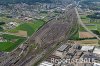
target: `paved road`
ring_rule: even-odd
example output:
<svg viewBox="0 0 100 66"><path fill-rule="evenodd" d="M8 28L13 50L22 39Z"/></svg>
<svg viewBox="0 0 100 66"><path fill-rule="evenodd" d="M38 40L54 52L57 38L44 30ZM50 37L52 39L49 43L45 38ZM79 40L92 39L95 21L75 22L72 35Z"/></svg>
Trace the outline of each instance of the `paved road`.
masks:
<svg viewBox="0 0 100 66"><path fill-rule="evenodd" d="M48 49L44 49L46 50L42 51L46 53L42 53L38 55L34 58L28 63L27 62L25 66L32 66L32 64L33 64L39 60L39 59L43 57L43 54L47 53ZM69 29L69 33L71 30L72 29ZM68 37L68 36L71 34L67 35L67 39ZM75 26L70 26L70 27L74 27ZM72 21L72 25L74 24ZM51 49L50 46L49 48ZM23 66L25 65L20 65Z"/></svg>
<svg viewBox="0 0 100 66"><path fill-rule="evenodd" d="M37 54L37 56L35 56L35 58L33 58L34 56L32 55L32 53L28 55L25 60L21 61L19 64L17 63L17 65L14 66L25 66L25 65L27 66L27 64L28 64L28 66L29 66L29 64L28 63L30 62L31 59L33 61L34 60L34 63L39 60L43 56L43 54L45 54L47 52L48 49L46 49L39 54ZM31 62L30 66L33 64L34 64ZM73 24L73 23L72 23ZM71 27L71 26L70 27ZM70 30L70 29L69 29ZM34 59L35 59L35 60Z"/></svg>
<svg viewBox="0 0 100 66"><path fill-rule="evenodd" d="M99 40L100 40L100 36L99 38L98 35L94 34L91 30L90 31L82 21L78 12L77 8L75 8L76 13L78 18L78 21L81 26L85 28L86 32L87 31L94 36Z"/></svg>
<svg viewBox="0 0 100 66"><path fill-rule="evenodd" d="M45 50L40 53L41 54L36 54L37 56L32 55L33 52L33 54L34 54L33 50L31 54L30 52L30 54L23 59L25 60L22 60L18 63L14 65L11 66L26 66L24 65L30 61L30 60L34 59L35 56L35 61L41 58L43 55L44 54L48 51L47 50L46 48ZM32 40L30 38L27 40ZM33 37L34 36L30 37L33 38ZM70 5L71 5L71 4L70 3ZM72 24L73 24L73 23L72 22ZM70 25L70 27L71 27L71 26ZM26 42L27 42L27 41L26 40Z"/></svg>

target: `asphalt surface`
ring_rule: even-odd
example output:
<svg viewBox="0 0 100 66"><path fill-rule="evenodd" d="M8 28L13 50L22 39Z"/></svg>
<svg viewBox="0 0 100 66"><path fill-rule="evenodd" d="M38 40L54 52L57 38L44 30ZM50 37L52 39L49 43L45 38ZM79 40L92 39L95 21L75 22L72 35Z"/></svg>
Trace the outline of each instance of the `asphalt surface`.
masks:
<svg viewBox="0 0 100 66"><path fill-rule="evenodd" d="M48 50L49 47L50 48L50 46L48 46L48 48L45 49L43 49L43 51L35 55L31 55L33 54L31 53L27 56L26 57L24 60L16 64L15 66L31 66L36 62L41 59L44 55L45 54L49 51ZM96 37L100 40L100 38L95 34L91 31L89 30L88 29L83 23L80 18L80 17L76 8L75 7L75 11L79 21L79 25L80 24L90 33ZM72 24L74 24L73 22ZM74 16L73 15L73 17L74 17ZM72 25L72 27L73 27L73 26ZM33 53L34 53L34 52L33 51Z"/></svg>
<svg viewBox="0 0 100 66"><path fill-rule="evenodd" d="M75 10L77 14L79 24L84 28L85 28L85 30L95 37L99 40L100 40L100 36L99 38L98 35L94 34L91 30L88 29L84 23L83 23L77 10L77 8L75 8Z"/></svg>
<svg viewBox="0 0 100 66"><path fill-rule="evenodd" d="M16 64L15 66L31 66L35 63L40 59L44 56L43 55L47 53L49 48L51 47L49 45L47 48L42 51L42 52L37 54L36 56L32 55L32 53L31 53L26 57L27 58L22 61ZM69 25L70 27L69 29L68 27L68 31L72 30L70 28L73 27L75 26L70 26L74 24L76 23L73 23L74 19L71 24L71 25ZM67 38L69 35L68 33ZM74 17L74 16L73 15L73 17ZM52 46L52 45L51 44L51 46Z"/></svg>

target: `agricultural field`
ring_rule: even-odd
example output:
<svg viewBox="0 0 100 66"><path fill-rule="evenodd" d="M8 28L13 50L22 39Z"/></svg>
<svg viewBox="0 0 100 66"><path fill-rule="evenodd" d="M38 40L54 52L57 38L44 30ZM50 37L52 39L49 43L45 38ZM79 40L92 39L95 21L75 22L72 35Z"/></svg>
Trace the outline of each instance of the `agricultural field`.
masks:
<svg viewBox="0 0 100 66"><path fill-rule="evenodd" d="M3 22L7 22L5 23L10 22L23 22L23 20L11 18L4 17L0 17L0 21Z"/></svg>
<svg viewBox="0 0 100 66"><path fill-rule="evenodd" d="M79 31L87 31L83 28L85 27L79 26Z"/></svg>
<svg viewBox="0 0 100 66"><path fill-rule="evenodd" d="M86 15L80 15L81 18L83 22L86 26L87 28L93 32L98 35L100 35L100 23L98 22L90 22L90 18L86 17ZM89 38L93 39L96 38L90 34L81 26L79 26L79 29L76 33L76 34L71 37L72 39L76 40L80 40L91 39ZM84 33L84 37L83 35ZM81 35L81 36L80 37L80 35ZM86 38L85 39L85 37L86 37Z"/></svg>
<svg viewBox="0 0 100 66"><path fill-rule="evenodd" d="M93 34L92 36L91 33L87 32L79 32L79 38L94 38Z"/></svg>
<svg viewBox="0 0 100 66"><path fill-rule="evenodd" d="M12 35L4 34L0 36L1 37L2 37L8 41L4 42L0 42L0 51L9 52L16 48L17 46L26 40L26 39L27 38L18 36Z"/></svg>
<svg viewBox="0 0 100 66"><path fill-rule="evenodd" d="M86 25L89 30L93 31L94 30L99 33L100 33L100 19L95 19L91 20L93 19L89 20L91 19L85 16L87 15L80 15L82 20L84 24L89 24L87 25ZM81 31L84 31L83 28L80 28Z"/></svg>
<svg viewBox="0 0 100 66"><path fill-rule="evenodd" d="M7 31L11 33L16 33L20 30L27 31L28 36L30 36L40 28L45 22L41 20L37 20L34 22L30 22L24 23L20 25L14 29Z"/></svg>
<svg viewBox="0 0 100 66"><path fill-rule="evenodd" d="M77 32L78 33L74 33L76 34L74 35L69 39L72 40L78 40L79 38L79 32Z"/></svg>
<svg viewBox="0 0 100 66"><path fill-rule="evenodd" d="M0 37L3 37L3 40L7 40L5 41L1 41L0 44L0 51L9 52L13 50L26 40L26 37L22 36L21 36L17 34L19 31L23 33L20 34L24 35L22 34L28 34L26 35L30 36L35 32L41 27L45 24L45 21L41 20L36 20L32 22L24 22L19 24L21 25L19 25L13 29L11 29L4 32L8 32L8 34L4 34L0 35ZM2 27L0 31L3 30ZM1 19L1 21L2 21L2 20Z"/></svg>
<svg viewBox="0 0 100 66"><path fill-rule="evenodd" d="M87 15L80 15L82 21L87 24L88 23L90 23L90 19L85 16Z"/></svg>
<svg viewBox="0 0 100 66"><path fill-rule="evenodd" d="M97 25L86 25L88 29L93 30L97 30Z"/></svg>
<svg viewBox="0 0 100 66"><path fill-rule="evenodd" d="M73 41L77 44L80 44L84 46L88 45L89 46L99 46L99 41L96 39L86 39L88 40L83 40Z"/></svg>
<svg viewBox="0 0 100 66"><path fill-rule="evenodd" d="M74 40L83 40L91 38L92 39L96 37L93 36L84 29L84 27L80 26L79 27L79 28L77 32L69 39ZM96 30L97 29L96 26L89 26L91 25L87 26L90 30Z"/></svg>

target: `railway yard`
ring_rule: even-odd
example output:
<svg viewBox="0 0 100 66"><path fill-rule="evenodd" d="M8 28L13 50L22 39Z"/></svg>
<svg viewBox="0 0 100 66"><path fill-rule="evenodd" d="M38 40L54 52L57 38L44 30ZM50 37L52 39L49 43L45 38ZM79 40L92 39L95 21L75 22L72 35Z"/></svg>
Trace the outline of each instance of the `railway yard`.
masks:
<svg viewBox="0 0 100 66"><path fill-rule="evenodd" d="M6 21L5 22L5 24L3 25L1 26L0 31L2 27L5 29L0 32L0 66L100 66L100 47L99 42L100 44L100 38L98 33L98 35L93 32L92 30L99 30L97 23L96 22L96 26L94 24L86 23L85 24L87 18L83 16L79 15L81 14L79 10L80 7L79 6L81 1L75 1L71 0L71 3L70 1L66 4L62 6L59 5L58 8L53 7L49 12L49 8L48 10L45 10L45 8L47 4L44 4L42 7L41 4L36 3L40 6L37 6L35 3L36 9L32 11L36 12L35 16L30 14L31 16L26 17L26 16L28 12L25 13L26 15L21 15L20 17L16 17L19 19L14 20L6 18L4 17L6 16L1 17L0 21ZM28 8L29 6L25 4L20 5L26 8L22 9L23 10ZM41 5L41 8L44 8L44 12L43 9L40 10L40 7ZM34 8L32 4L30 8ZM2 20L2 18L4 18L7 20ZM15 7L16 7L19 5L17 4ZM12 21L17 21L15 22L10 22ZM9 9L7 9L8 11L9 13ZM95 27L91 27L91 26L95 26ZM4 23L4 22L2 22L2 24ZM21 11L20 9L19 12ZM9 21L8 23L6 22ZM58 2L57 4L59 4ZM37 9L38 7L39 9Z"/></svg>
<svg viewBox="0 0 100 66"><path fill-rule="evenodd" d="M4 56L5 58L3 62L2 63L2 60L0 64L6 66L24 66L26 64L27 66L27 62L29 62L37 56L37 58L39 58L40 59L44 53L45 54L50 50L47 50L51 47L52 49L53 45L53 44L57 44L59 42L63 41L67 41L68 37L69 38L67 35L71 36L70 35L70 32L72 28L73 25L74 27L77 22L77 17L74 17L76 14L72 12L76 12L74 11L76 10L69 8L69 10L64 12L63 14L57 16L57 18L54 17L53 19L49 20L47 24L46 24L41 28L32 36L23 44L16 49L17 50L10 52L12 53L5 54L8 56ZM32 48L33 43L37 46L34 48ZM34 63L39 59L35 59L37 60L32 63Z"/></svg>

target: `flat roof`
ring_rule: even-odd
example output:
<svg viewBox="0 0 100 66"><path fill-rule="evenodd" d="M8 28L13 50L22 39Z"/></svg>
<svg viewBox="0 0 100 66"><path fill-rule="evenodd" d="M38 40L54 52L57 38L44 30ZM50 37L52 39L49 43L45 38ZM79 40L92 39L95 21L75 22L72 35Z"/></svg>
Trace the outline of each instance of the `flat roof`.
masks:
<svg viewBox="0 0 100 66"><path fill-rule="evenodd" d="M82 46L81 50L84 51L93 50L94 48L94 46Z"/></svg>
<svg viewBox="0 0 100 66"><path fill-rule="evenodd" d="M100 54L100 48L95 48L93 52L93 53Z"/></svg>
<svg viewBox="0 0 100 66"><path fill-rule="evenodd" d="M61 47L57 49L57 51L61 51L61 52L65 50L66 49L68 45L62 45Z"/></svg>
<svg viewBox="0 0 100 66"><path fill-rule="evenodd" d="M45 61L43 62L38 66L53 66L53 63L52 63Z"/></svg>
<svg viewBox="0 0 100 66"><path fill-rule="evenodd" d="M100 66L100 63L94 63L94 65L92 66Z"/></svg>

